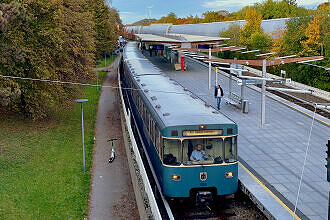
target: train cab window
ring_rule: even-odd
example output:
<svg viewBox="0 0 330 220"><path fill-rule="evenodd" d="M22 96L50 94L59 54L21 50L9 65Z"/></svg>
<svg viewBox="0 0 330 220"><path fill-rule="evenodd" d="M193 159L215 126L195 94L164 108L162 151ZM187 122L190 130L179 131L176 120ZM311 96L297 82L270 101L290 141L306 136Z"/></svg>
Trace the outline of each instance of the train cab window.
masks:
<svg viewBox="0 0 330 220"><path fill-rule="evenodd" d="M188 165L209 164L219 164L223 163L223 140L220 138L214 138L210 139L192 139L184 140L183 143L183 161L184 165ZM201 149L200 152L197 146L197 145L201 145Z"/></svg>
<svg viewBox="0 0 330 220"><path fill-rule="evenodd" d="M163 160L164 164L169 165L180 165L181 159L181 141L179 140L170 140L164 139L163 144Z"/></svg>
<svg viewBox="0 0 330 220"><path fill-rule="evenodd" d="M237 138L236 136L234 137L229 137L225 138L225 143L224 141L225 149L225 162L227 162L228 163L237 161Z"/></svg>

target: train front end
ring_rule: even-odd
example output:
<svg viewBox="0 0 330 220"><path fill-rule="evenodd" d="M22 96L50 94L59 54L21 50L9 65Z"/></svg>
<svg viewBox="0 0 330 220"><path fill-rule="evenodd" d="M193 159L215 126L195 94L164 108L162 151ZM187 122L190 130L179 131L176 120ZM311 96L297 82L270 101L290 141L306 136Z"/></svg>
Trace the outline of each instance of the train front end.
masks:
<svg viewBox="0 0 330 220"><path fill-rule="evenodd" d="M238 172L237 149L237 126L234 122L233 124L210 125L187 126L169 127L163 130L162 135L162 158L163 156L162 179L163 192L167 197L174 198L191 198L195 200L197 204L207 204L217 196L228 195L236 193L238 186Z"/></svg>

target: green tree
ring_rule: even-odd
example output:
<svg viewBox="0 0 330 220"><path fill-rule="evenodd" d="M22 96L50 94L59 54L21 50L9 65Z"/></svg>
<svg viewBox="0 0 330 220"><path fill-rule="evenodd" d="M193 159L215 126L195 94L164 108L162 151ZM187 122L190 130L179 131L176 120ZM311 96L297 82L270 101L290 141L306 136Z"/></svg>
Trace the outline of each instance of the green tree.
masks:
<svg viewBox="0 0 330 220"><path fill-rule="evenodd" d="M249 47L252 34L257 33L262 33L263 31L261 27L261 23L262 19L261 14L257 13L257 11L253 9L254 10L247 10L245 18L246 22L243 27L240 31L240 42L244 45L248 45Z"/></svg>
<svg viewBox="0 0 330 220"><path fill-rule="evenodd" d="M93 76L92 71L96 52L95 45L103 45L102 51L111 48L117 41L117 31L111 32L107 30L100 31L107 37L96 39L99 33L96 32L94 8L96 3L88 0L55 0L51 1L27 0L17 1L7 0L0 3L0 75L6 75L67 81L79 81L90 80ZM81 92L77 88L56 84L51 84L24 80L0 79L0 106L9 110L19 112L28 117L36 119L45 117L60 106L64 107L69 105L71 100ZM103 1L99 3L108 14L108 20L112 29L118 30L114 20L119 21L118 13L114 10L107 8ZM105 25L102 27L111 27Z"/></svg>
<svg viewBox="0 0 330 220"><path fill-rule="evenodd" d="M234 12L230 14L228 19L231 20L241 20L245 19L247 11L252 10L253 10L257 9L253 6L246 6L244 7L238 11L236 12Z"/></svg>
<svg viewBox="0 0 330 220"><path fill-rule="evenodd" d="M226 31L220 32L219 36L221 37L230 38L230 39L224 42L230 45L234 45L238 46L241 45L240 38L240 26L237 24L232 24L234 25L230 25L228 29Z"/></svg>
<svg viewBox="0 0 330 220"><path fill-rule="evenodd" d="M158 21L157 23L171 23L175 25L176 23L177 25L177 15L176 17L175 13L172 12L170 13L166 16L161 17Z"/></svg>
<svg viewBox="0 0 330 220"><path fill-rule="evenodd" d="M329 3L323 3L318 6L317 15L318 16L321 18L320 23L320 41L322 44L321 55L327 56L326 57L327 59L326 60L329 60L330 54L330 15L329 17L330 11L330 7ZM330 62L328 61L326 66L330 66Z"/></svg>
<svg viewBox="0 0 330 220"><path fill-rule="evenodd" d="M117 10L110 8L105 4L104 0L89 0L90 8L90 12L93 14L95 27L94 29L96 34L96 57L101 58L106 53L108 53L115 49L117 45L117 40L119 36L119 30L117 27L121 22Z"/></svg>
<svg viewBox="0 0 330 220"><path fill-rule="evenodd" d="M296 54L300 53L303 49L301 42L302 41L306 39L305 32L306 29L311 18L307 17L300 17L298 18L291 18L287 23L286 29L285 33L283 37L283 45L282 49L284 50L280 51L285 54Z"/></svg>
<svg viewBox="0 0 330 220"><path fill-rule="evenodd" d="M254 49L258 49L262 51L266 51L270 49L272 45L272 39L269 34L257 32L256 32L251 35L250 44L250 46Z"/></svg>
<svg viewBox="0 0 330 220"><path fill-rule="evenodd" d="M302 54L309 55L320 55L322 46L320 32L320 27L321 17L319 16L315 16L314 18L309 24L306 29L305 34L305 35L307 39L302 41L301 42L303 49L300 53Z"/></svg>
<svg viewBox="0 0 330 220"><path fill-rule="evenodd" d="M218 12L214 11L208 11L203 13L203 23L205 23L218 22L223 21L224 17L224 16L219 15Z"/></svg>

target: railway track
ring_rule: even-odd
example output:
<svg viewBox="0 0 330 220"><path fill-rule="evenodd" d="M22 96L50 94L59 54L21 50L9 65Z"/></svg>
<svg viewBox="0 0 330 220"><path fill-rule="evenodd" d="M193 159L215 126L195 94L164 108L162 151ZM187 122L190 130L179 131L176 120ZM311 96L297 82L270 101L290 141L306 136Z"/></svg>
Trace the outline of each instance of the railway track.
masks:
<svg viewBox="0 0 330 220"><path fill-rule="evenodd" d="M315 96L311 94L291 93L287 92L270 90L267 89L267 91L280 97L291 102L296 104L313 112L315 111L318 114L326 118L330 119L330 111L326 109L319 109L319 108L315 110L315 103L326 103L330 102L326 100ZM273 84L272 87L284 88L291 89L295 89L285 84ZM244 75L247 76L260 77L259 75L249 72L245 72ZM206 62L194 59L190 57L189 58L203 65L208 65ZM221 70L221 72L223 72L229 75L230 74L228 70ZM220 65L218 66L227 67L231 67L228 65ZM261 85L255 85L260 88L261 88Z"/></svg>
<svg viewBox="0 0 330 220"><path fill-rule="evenodd" d="M175 219L181 220L190 219L208 219L213 220L217 219L224 220L247 219L255 220L256 219L265 220L267 219L245 194L239 190L235 195L217 198L214 202L214 204L207 207L196 207L193 201L190 200L186 201L169 201Z"/></svg>
<svg viewBox="0 0 330 220"><path fill-rule="evenodd" d="M267 89L267 91L280 97L291 102L296 104L313 112L315 111L315 103L327 103L328 101L310 94L305 94L295 93L291 92L291 93L287 92L270 90ZM316 109L316 113L326 118L330 119L330 111L326 109ZM271 86L273 87L291 89L295 89L287 85L281 84L275 84ZM244 75L250 76L259 77L258 75L248 72ZM261 88L261 85L255 85L260 88Z"/></svg>

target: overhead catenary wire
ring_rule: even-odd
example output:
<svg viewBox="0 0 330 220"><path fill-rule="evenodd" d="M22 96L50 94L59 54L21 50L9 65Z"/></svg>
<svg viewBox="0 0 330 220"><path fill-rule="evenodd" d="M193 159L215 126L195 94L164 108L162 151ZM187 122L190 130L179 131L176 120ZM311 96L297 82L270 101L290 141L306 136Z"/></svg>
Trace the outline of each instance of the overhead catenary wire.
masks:
<svg viewBox="0 0 330 220"><path fill-rule="evenodd" d="M311 126L310 128L308 140L303 164L300 178L299 183L298 190L295 203L294 210L294 214L296 213L299 197L302 183L304 172L305 167L307 159L310 143L311 136L314 123L315 116L317 107L315 104L315 109L313 115ZM293 218L294 220L294 216L293 214Z"/></svg>
<svg viewBox="0 0 330 220"><path fill-rule="evenodd" d="M32 78L28 77L24 77L5 75L0 75L0 78L4 78L15 79L24 80L37 81L49 83L54 83L71 85L84 86L100 87L104 88L108 88L119 89L119 86L98 85L96 84L87 83L75 82L65 81L46 79ZM189 92L193 94L195 96L208 96L211 94L200 94L192 93L192 91L188 90L184 92L179 92L159 90L149 90L148 88L148 91L153 92L165 93L170 94L187 94L187 92ZM313 102L303 101L298 102L296 101L290 101L291 103L298 104L310 104L308 105L314 104L318 104ZM122 87L123 90L127 90L144 91L144 89L139 89L128 87L124 88Z"/></svg>
<svg viewBox="0 0 330 220"><path fill-rule="evenodd" d="M65 81L55 80L45 79L33 78L27 77L23 77L4 75L0 75L0 78L6 78L13 79L26 80L44 82L51 83L66 84L70 85L87 86L97 87L108 88L118 89L121 87L117 86L105 86L88 83L75 82ZM187 92L176 92L172 91L156 90L149 90L148 88L148 91L164 93L171 94L187 94ZM144 89L137 89L129 87L125 88L123 88L121 89L128 90L133 90L140 91L144 91ZM200 95L206 95L204 94L197 94Z"/></svg>

